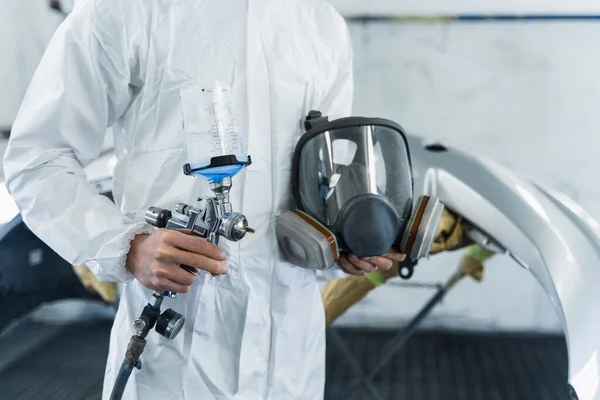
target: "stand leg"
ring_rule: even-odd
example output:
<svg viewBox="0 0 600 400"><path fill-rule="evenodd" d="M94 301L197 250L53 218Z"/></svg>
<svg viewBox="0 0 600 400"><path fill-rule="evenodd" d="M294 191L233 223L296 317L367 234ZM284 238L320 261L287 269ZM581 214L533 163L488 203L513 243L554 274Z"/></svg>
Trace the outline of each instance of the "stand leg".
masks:
<svg viewBox="0 0 600 400"><path fill-rule="evenodd" d="M336 339L337 346L343 346L343 353L348 360L352 368L361 376L360 380L349 386L348 393L350 393L359 386L364 383L374 399L382 399L381 394L375 386L373 382L374 377L380 372L403 347L414 333L421 322L430 314L434 307L442 301L445 295L466 275L460 270L449 278L446 284L442 286L438 286L438 290L434 296L427 302L405 328L394 337L384 351L380 360L370 373L365 375L358 361L354 358L340 336L338 335Z"/></svg>
<svg viewBox="0 0 600 400"><path fill-rule="evenodd" d="M374 399L380 400L384 400L384 398L374 384L371 379L365 376L364 372L356 358L354 356L344 340L335 328L330 328L329 333L330 337L339 349L351 368L358 378L358 381L349 386L351 390L363 383L365 384L366 388ZM344 399L350 399L351 395L347 396L343 396Z"/></svg>
<svg viewBox="0 0 600 400"><path fill-rule="evenodd" d="M383 352L383 356L368 375L368 379L373 379L391 360L404 346L425 318L430 314L434 307L442 301L446 294L446 290L444 287L440 287L437 292L409 323L406 328L397 334L391 341Z"/></svg>

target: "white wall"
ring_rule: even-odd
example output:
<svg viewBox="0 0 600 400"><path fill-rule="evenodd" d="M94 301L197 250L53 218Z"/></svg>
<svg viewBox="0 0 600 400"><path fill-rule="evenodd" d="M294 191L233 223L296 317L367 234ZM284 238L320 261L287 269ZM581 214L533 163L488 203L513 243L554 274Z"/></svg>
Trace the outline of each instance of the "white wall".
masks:
<svg viewBox="0 0 600 400"><path fill-rule="evenodd" d="M402 15L450 15L472 13L482 14L499 13L567 13L571 14L588 13L600 13L600 3L596 0L473 0L350 0L329 0L344 16L389 14Z"/></svg>
<svg viewBox="0 0 600 400"><path fill-rule="evenodd" d="M49 9L47 0L0 0L0 129L5 129L11 126L35 69L53 33L62 20L60 14ZM62 1L66 7L71 7L73 0Z"/></svg>
<svg viewBox="0 0 600 400"><path fill-rule="evenodd" d="M449 144L487 156L542 181L568 195L600 221L600 53L597 49L600 35L600 23L585 22L509 23L487 22L483 23L389 23L351 24L356 58L356 83L355 110L357 114L392 118L412 132L440 139ZM484 283L465 282L460 284L428 322L429 326L514 330L558 330L558 322L547 298L532 277L509 259L491 259ZM430 291L388 286L377 290L339 322L351 324L393 325L408 318L426 299ZM434 256L420 265L413 280L438 282L453 271L460 256L456 253Z"/></svg>

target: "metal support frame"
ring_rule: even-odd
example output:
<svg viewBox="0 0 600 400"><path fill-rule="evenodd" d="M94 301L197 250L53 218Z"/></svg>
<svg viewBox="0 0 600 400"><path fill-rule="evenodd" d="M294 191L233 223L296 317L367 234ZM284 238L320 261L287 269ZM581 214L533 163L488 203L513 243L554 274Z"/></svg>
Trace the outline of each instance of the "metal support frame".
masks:
<svg viewBox="0 0 600 400"><path fill-rule="evenodd" d="M448 279L447 284L417 284L405 283L401 286L407 286L425 288L437 288L436 292L429 300L411 320L406 327L398 332L387 344L381 354L379 361L371 371L364 371L360 363L352 353L350 349L338 331L334 328L330 328L328 333L333 341L347 361L350 367L359 378L354 382L350 384L346 390L347 394L340 398L351 399L358 388L363 385L373 400L385 400L385 398L373 382L374 378L385 368L396 354L401 351L408 341L414 334L419 326L438 304L443 300L446 295L465 275L460 269Z"/></svg>

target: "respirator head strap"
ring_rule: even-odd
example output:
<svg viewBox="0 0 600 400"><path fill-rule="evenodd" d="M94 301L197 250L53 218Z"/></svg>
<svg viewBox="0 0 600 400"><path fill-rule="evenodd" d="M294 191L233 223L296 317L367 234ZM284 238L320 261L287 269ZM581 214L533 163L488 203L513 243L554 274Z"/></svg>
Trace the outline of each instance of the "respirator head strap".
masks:
<svg viewBox="0 0 600 400"><path fill-rule="evenodd" d="M311 110L308 114L305 120L304 125L306 131L308 131L316 127L325 123L329 122L328 118L327 116L323 116L321 112L315 110Z"/></svg>

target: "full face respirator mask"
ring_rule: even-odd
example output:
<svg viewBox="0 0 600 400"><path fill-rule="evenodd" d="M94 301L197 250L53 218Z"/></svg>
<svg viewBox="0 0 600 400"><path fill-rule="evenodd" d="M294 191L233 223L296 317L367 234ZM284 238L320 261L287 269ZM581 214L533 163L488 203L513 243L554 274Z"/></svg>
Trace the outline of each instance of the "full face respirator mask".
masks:
<svg viewBox="0 0 600 400"><path fill-rule="evenodd" d="M393 248L400 251L413 261L428 255L443 211L443 206L437 198L430 196L420 196L415 202L411 161L407 140L401 126L390 120L375 118L351 117L330 121L318 111L311 111L305 121L306 132L297 143L293 156L292 175L292 191L297 208L283 213L277 218L276 231L279 246L285 259L294 265L315 270L324 270L334 267L342 253L352 253L359 257L379 256L387 253Z"/></svg>

